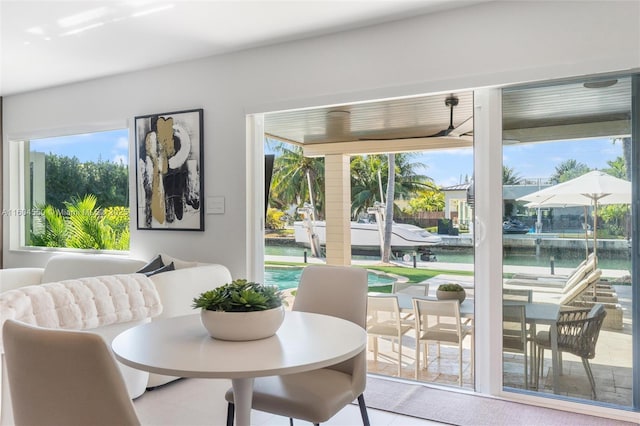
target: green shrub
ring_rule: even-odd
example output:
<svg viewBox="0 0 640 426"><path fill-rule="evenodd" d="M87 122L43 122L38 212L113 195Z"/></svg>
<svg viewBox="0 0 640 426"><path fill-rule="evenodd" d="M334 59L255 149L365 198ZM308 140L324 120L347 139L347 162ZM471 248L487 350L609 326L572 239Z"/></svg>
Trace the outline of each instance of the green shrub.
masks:
<svg viewBox="0 0 640 426"><path fill-rule="evenodd" d="M446 284L442 284L438 287L438 291L442 291L455 292L464 291L464 289L460 284L454 283L444 283Z"/></svg>

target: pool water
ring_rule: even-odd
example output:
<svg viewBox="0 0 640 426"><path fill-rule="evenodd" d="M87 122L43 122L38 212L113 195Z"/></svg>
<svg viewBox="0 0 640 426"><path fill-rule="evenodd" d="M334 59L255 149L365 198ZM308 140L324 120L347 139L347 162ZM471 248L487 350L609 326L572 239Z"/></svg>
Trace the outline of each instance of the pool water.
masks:
<svg viewBox="0 0 640 426"><path fill-rule="evenodd" d="M299 279L303 268L289 267L265 267L265 273L264 275L265 285L273 285L277 286L282 290L298 287ZM368 280L369 286L375 286L390 285L396 280L389 276L368 272Z"/></svg>

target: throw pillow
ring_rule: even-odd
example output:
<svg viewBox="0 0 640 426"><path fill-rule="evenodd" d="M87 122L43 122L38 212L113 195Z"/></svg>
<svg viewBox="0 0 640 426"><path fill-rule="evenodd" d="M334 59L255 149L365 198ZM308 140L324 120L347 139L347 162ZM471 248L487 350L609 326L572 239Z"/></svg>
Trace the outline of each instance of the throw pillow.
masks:
<svg viewBox="0 0 640 426"><path fill-rule="evenodd" d="M163 253L161 253L162 260L165 264L174 263L176 269L181 269L194 267L198 265L198 262L192 261L186 261L178 259Z"/></svg>
<svg viewBox="0 0 640 426"><path fill-rule="evenodd" d="M169 264L157 269L152 271L144 272L144 274L148 277L161 273L175 270L174 264L173 262Z"/></svg>
<svg viewBox="0 0 640 426"><path fill-rule="evenodd" d="M137 271L135 272L146 274L146 273L154 271L165 266L165 263L164 263L160 254L159 254L143 267Z"/></svg>

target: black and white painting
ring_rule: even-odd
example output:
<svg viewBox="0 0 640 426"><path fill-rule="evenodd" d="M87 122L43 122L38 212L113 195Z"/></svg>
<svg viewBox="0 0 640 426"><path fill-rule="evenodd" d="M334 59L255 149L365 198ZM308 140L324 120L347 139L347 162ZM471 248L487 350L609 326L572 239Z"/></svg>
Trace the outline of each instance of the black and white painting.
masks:
<svg viewBox="0 0 640 426"><path fill-rule="evenodd" d="M202 203L203 185L203 109L190 110L135 117L137 176L137 228L155 230L204 230L204 215Z"/></svg>

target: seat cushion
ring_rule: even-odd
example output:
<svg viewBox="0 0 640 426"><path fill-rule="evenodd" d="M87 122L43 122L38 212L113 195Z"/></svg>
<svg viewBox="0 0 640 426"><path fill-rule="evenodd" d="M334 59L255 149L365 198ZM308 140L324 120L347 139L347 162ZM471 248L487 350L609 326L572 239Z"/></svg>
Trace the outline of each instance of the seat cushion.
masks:
<svg viewBox="0 0 640 426"><path fill-rule="evenodd" d="M346 405L354 400L359 396L352 393L351 376L334 370L326 369L320 369L307 372L288 375L259 378L255 379L253 397L252 408L261 411L267 411L274 414L316 423L323 423L332 417ZM226 401L233 402L233 392L230 388L225 395Z"/></svg>

